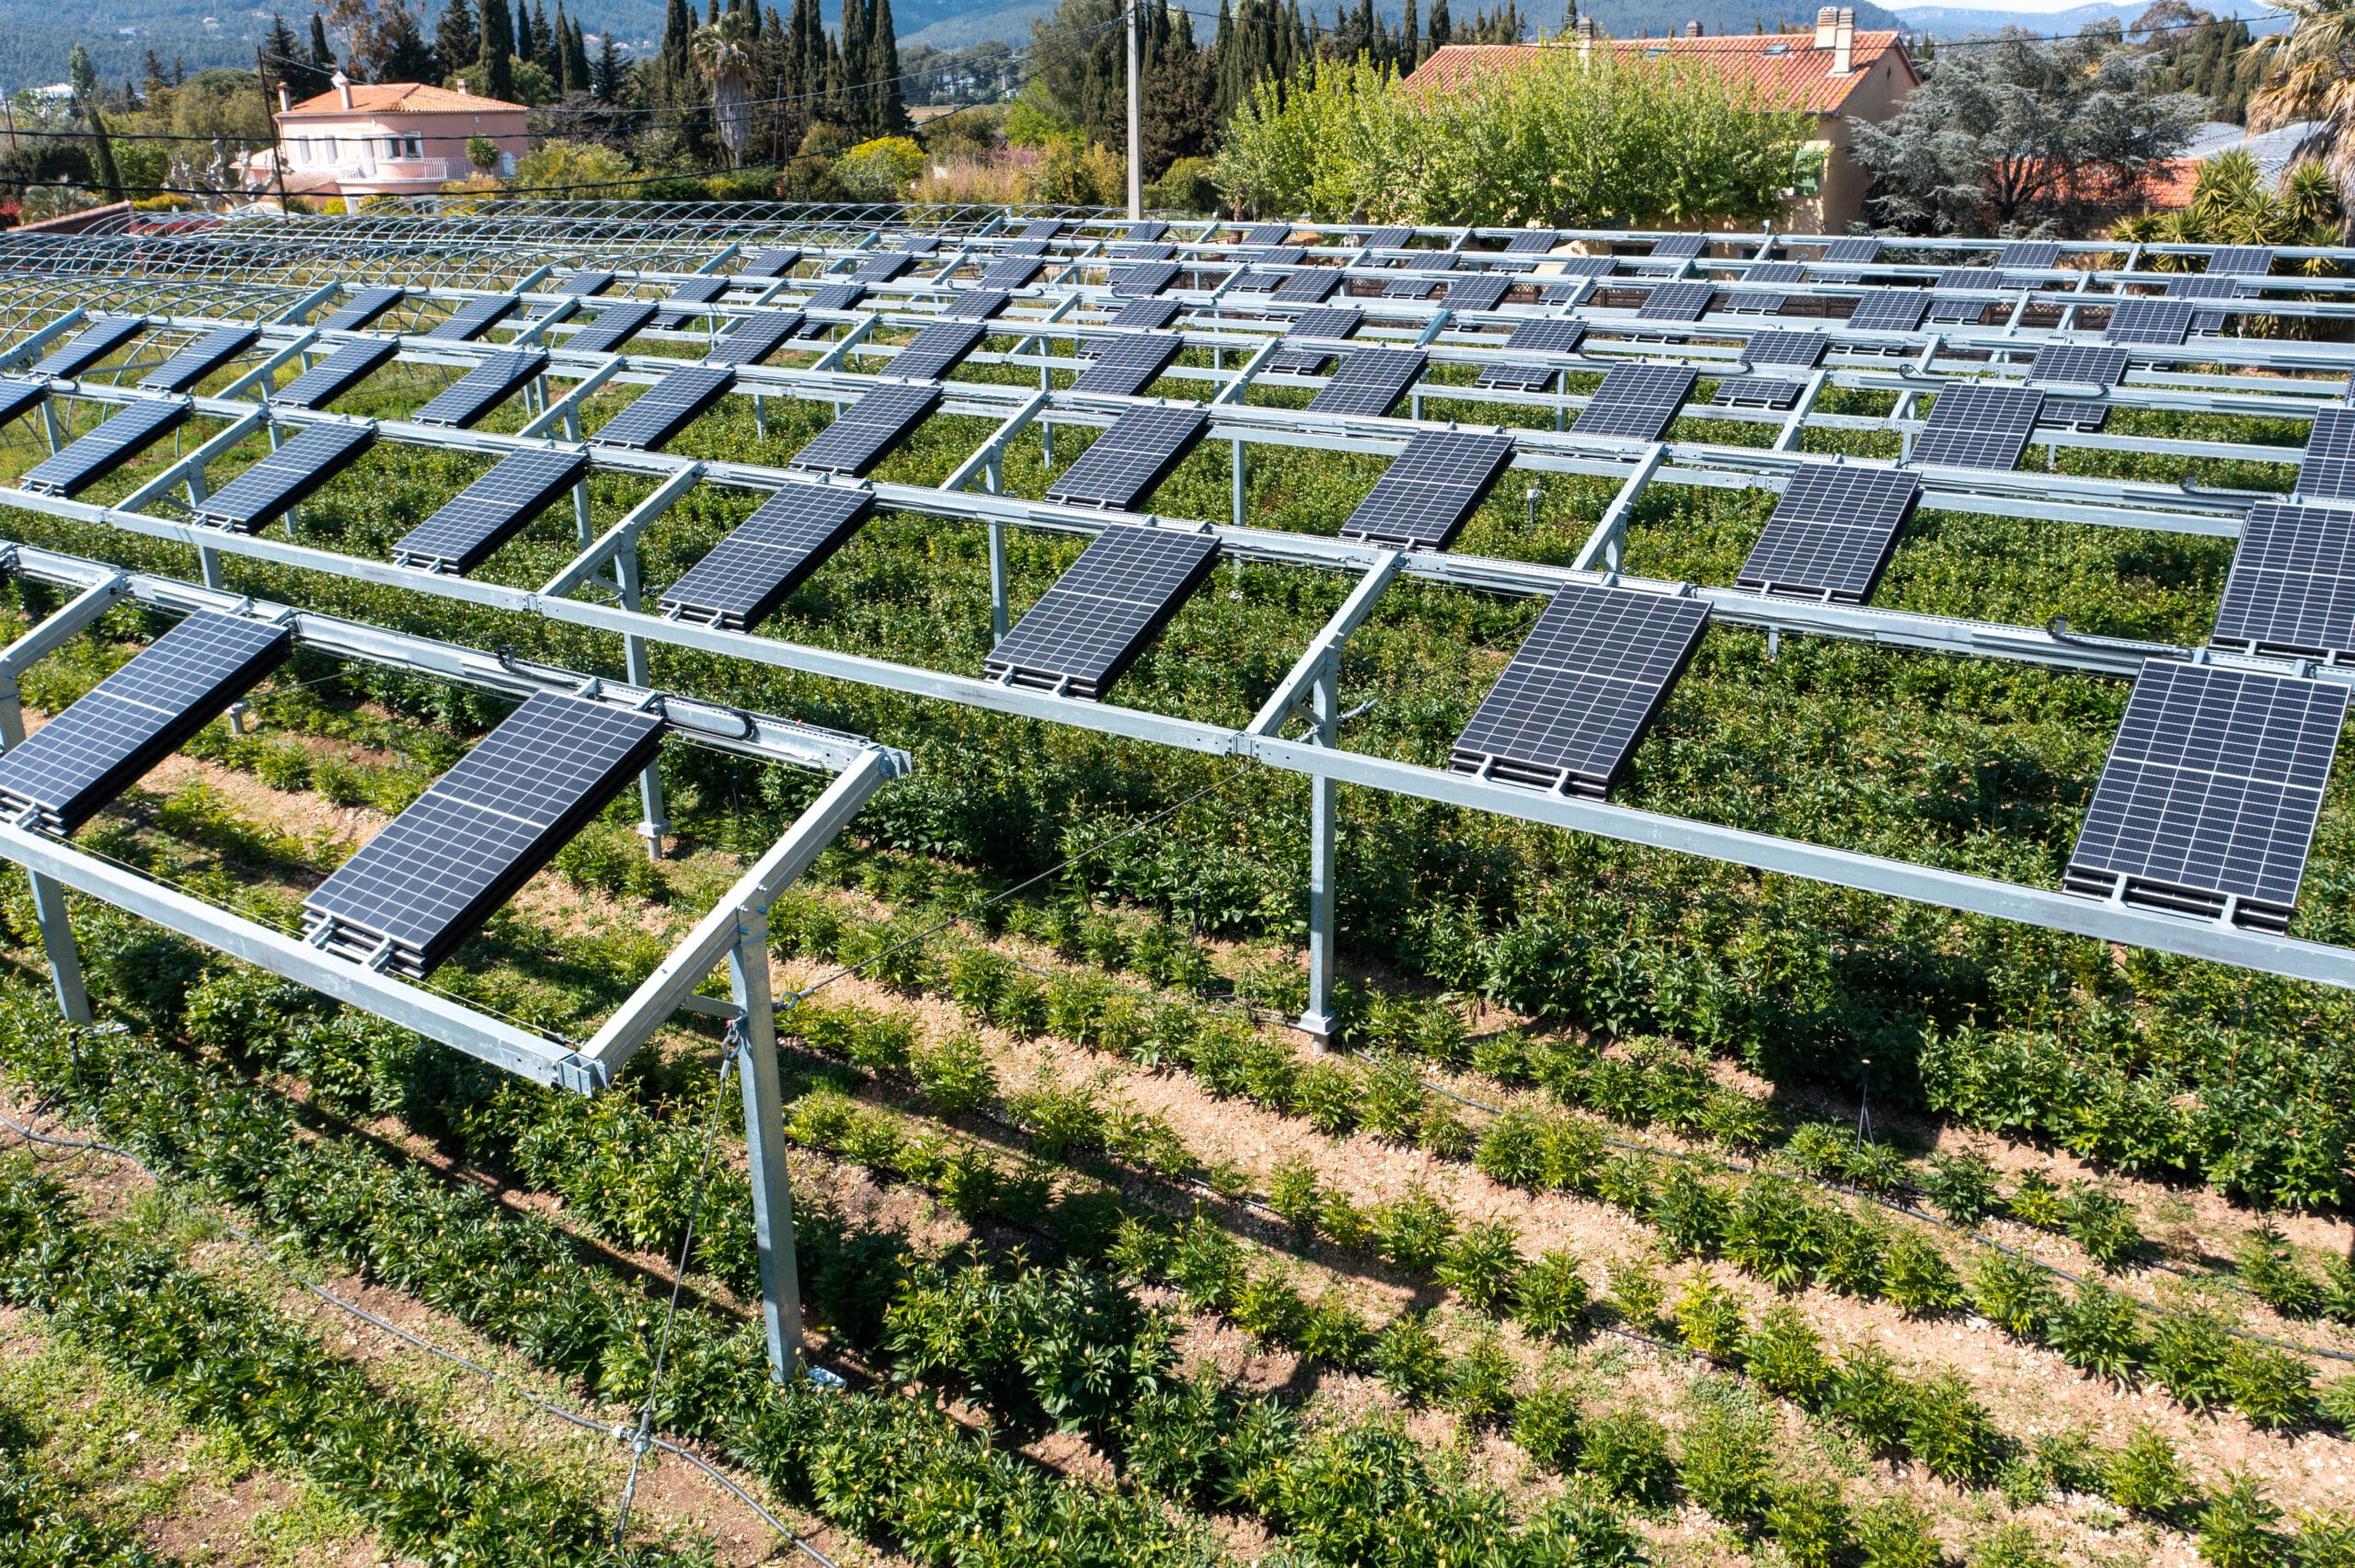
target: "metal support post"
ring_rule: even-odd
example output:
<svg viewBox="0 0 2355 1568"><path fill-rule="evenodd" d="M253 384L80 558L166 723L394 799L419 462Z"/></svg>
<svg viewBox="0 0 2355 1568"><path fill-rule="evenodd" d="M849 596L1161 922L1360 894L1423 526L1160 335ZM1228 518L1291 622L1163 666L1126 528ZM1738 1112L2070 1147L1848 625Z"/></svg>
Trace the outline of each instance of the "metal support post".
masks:
<svg viewBox="0 0 2355 1568"><path fill-rule="evenodd" d="M1246 520L1246 461L1245 442L1238 437L1232 443L1232 524L1237 528L1244 527Z"/></svg>
<svg viewBox="0 0 2355 1568"><path fill-rule="evenodd" d="M1003 641L1010 630L1005 524L1003 520L993 518L988 525L989 561L992 606L993 647Z"/></svg>
<svg viewBox="0 0 2355 1568"><path fill-rule="evenodd" d="M1338 784L1331 776L1320 773L1312 778L1312 814L1308 876L1310 898L1308 946L1308 1000L1297 1026L1314 1038L1318 1054L1326 1050L1337 1023L1333 1009L1333 983L1337 944L1335 815ZM1338 713L1338 648L1327 658L1313 687L1313 713L1316 743L1328 749L1337 742Z"/></svg>
<svg viewBox="0 0 2355 1568"><path fill-rule="evenodd" d="M39 873L29 872L35 911L45 954L52 969L53 987L63 1015L70 1024L88 1024L94 1020L72 931L63 886Z"/></svg>
<svg viewBox="0 0 2355 1568"><path fill-rule="evenodd" d="M1582 571L1603 571L1615 576L1621 569L1626 522L1637 501L1666 459L1667 448L1663 443L1651 443L1635 470L1614 498L1572 564L1573 569Z"/></svg>
<svg viewBox="0 0 2355 1568"><path fill-rule="evenodd" d="M763 1300L763 1319L773 1378L782 1384L798 1372L802 1360L802 1326L788 1171L786 1163L774 1008L768 965L766 913L743 910L738 913L738 938L729 954L731 996L739 1011L739 1065Z"/></svg>
<svg viewBox="0 0 2355 1568"><path fill-rule="evenodd" d="M667 818L659 762L649 762L640 776L642 819L638 829L651 859L661 860L671 826ZM616 576L624 609L635 612L641 608L642 575L634 542L621 549L615 555ZM650 651L647 638L636 635L624 635L626 677L634 686L651 689Z"/></svg>

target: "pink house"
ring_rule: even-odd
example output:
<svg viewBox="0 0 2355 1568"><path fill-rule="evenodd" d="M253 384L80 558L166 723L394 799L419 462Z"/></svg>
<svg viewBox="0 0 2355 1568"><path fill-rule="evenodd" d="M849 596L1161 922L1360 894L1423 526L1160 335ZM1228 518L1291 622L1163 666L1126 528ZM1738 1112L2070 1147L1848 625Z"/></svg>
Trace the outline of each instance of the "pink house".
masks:
<svg viewBox="0 0 2355 1568"><path fill-rule="evenodd" d="M526 107L423 84L353 84L338 73L332 91L298 104L286 105L276 117L287 193L316 197L431 194L446 181L463 180L475 172L465 154L471 137L488 136L500 150L500 174L510 174L527 150ZM262 150L248 160L247 188L275 193L279 183L272 153Z"/></svg>

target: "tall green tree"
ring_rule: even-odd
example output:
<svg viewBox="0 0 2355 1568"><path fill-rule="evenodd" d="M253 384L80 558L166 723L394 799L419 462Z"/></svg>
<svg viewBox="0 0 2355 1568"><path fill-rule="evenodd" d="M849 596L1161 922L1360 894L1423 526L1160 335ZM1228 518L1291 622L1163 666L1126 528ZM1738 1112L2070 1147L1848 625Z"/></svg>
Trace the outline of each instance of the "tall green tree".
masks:
<svg viewBox="0 0 2355 1568"><path fill-rule="evenodd" d="M571 39L569 23L562 0L558 0L555 19L555 40L553 52L556 66L554 76L560 93L569 93L583 89L585 82L574 75L570 50Z"/></svg>
<svg viewBox="0 0 2355 1568"><path fill-rule="evenodd" d="M669 0L666 11L664 33L657 61L656 94L661 107L678 109L691 100L686 96L693 78L691 55L693 36L697 24L687 0Z"/></svg>
<svg viewBox="0 0 2355 1568"><path fill-rule="evenodd" d="M867 132L870 136L901 135L908 127L890 0L877 0L869 12L868 64L870 78Z"/></svg>
<svg viewBox="0 0 2355 1568"><path fill-rule="evenodd" d="M315 12L310 19L310 62L316 73L322 78L330 77L338 68L338 58L328 40L322 14ZM324 83L319 90L326 91Z"/></svg>
<svg viewBox="0 0 2355 1568"><path fill-rule="evenodd" d="M543 0L534 0L532 46L527 57L547 73L552 81L559 79L562 68L560 40L548 17Z"/></svg>
<svg viewBox="0 0 2355 1568"><path fill-rule="evenodd" d="M435 34L435 52L444 75L467 71L480 56L480 30L473 0L448 0L437 23Z"/></svg>
<svg viewBox="0 0 2355 1568"><path fill-rule="evenodd" d="M514 92L512 67L514 46L511 19L505 0L485 0L480 12L481 21L477 91L488 98L512 102Z"/></svg>
<svg viewBox="0 0 2355 1568"><path fill-rule="evenodd" d="M869 30L867 9L861 0L843 0L838 32L839 68L829 100L829 118L855 134L863 133L867 123L867 97L870 79L867 59Z"/></svg>
<svg viewBox="0 0 2355 1568"><path fill-rule="evenodd" d="M600 50L591 73L590 89L593 98L601 104L611 105L618 103L623 96L629 66L620 54L615 40L610 30L601 35Z"/></svg>

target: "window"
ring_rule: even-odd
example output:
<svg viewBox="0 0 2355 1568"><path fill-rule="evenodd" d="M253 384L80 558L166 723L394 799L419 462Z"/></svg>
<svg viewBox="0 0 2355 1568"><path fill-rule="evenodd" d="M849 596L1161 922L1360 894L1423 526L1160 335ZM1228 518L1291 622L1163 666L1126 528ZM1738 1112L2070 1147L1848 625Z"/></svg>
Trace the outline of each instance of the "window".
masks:
<svg viewBox="0 0 2355 1568"><path fill-rule="evenodd" d="M422 159L422 136L412 134L403 138L403 156L411 159Z"/></svg>

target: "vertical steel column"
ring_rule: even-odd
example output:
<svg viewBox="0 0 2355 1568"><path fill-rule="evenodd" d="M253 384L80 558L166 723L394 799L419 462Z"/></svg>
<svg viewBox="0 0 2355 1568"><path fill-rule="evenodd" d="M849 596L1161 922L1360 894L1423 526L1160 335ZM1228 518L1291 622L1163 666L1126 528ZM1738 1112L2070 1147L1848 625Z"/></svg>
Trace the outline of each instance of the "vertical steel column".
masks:
<svg viewBox="0 0 2355 1568"><path fill-rule="evenodd" d="M639 830L646 841L650 858L661 860L669 826L658 762L649 762L639 778L643 817ZM642 579L638 557L633 542L617 551L615 559L623 608L634 612L641 609ZM649 646L646 638L633 635L624 635L626 679L638 688L652 688Z"/></svg>
<svg viewBox="0 0 2355 1568"><path fill-rule="evenodd" d="M94 1019L71 927L64 887L46 876L27 871L44 951L52 969L53 988L63 1014L69 1024L88 1024ZM25 739L17 686L13 672L0 676L0 744L12 750Z"/></svg>
<svg viewBox="0 0 2355 1568"><path fill-rule="evenodd" d="M740 1072L763 1299L762 1312L773 1378L782 1383L797 1374L802 1363L802 1326L788 1172L786 1164L773 1000L768 966L766 912L745 909L738 912L739 937L729 956L731 994L740 1010Z"/></svg>
<svg viewBox="0 0 2355 1568"><path fill-rule="evenodd" d="M1005 524L1003 520L993 518L988 524L989 569L992 601L993 647L1003 641L1010 630Z"/></svg>
<svg viewBox="0 0 2355 1568"><path fill-rule="evenodd" d="M1233 526L1239 528L1245 526L1246 511L1246 443L1238 437L1232 443L1232 504Z"/></svg>
<svg viewBox="0 0 2355 1568"><path fill-rule="evenodd" d="M1321 773L1313 778L1309 885L1308 1004L1297 1025L1314 1037L1317 1053L1326 1050L1336 1023L1333 1008L1333 984L1337 950L1335 814L1338 784ZM1338 715L1338 649L1333 650L1313 685L1312 709L1316 743L1327 747L1337 744Z"/></svg>

